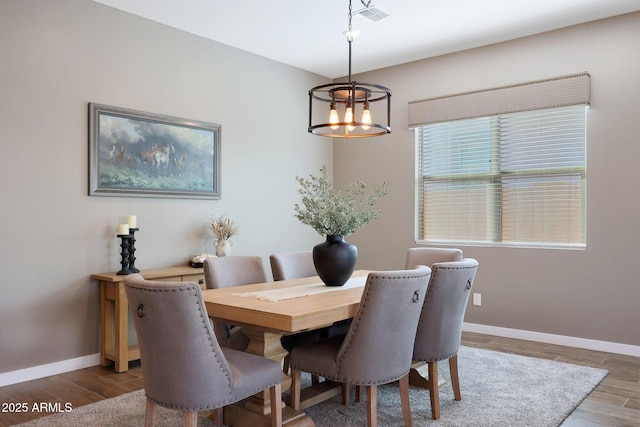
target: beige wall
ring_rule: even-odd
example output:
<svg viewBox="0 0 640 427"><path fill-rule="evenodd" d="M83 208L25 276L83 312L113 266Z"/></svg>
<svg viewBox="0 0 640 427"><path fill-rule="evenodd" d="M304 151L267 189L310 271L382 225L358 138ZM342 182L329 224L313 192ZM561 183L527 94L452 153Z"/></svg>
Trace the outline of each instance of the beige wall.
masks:
<svg viewBox="0 0 640 427"><path fill-rule="evenodd" d="M212 250L213 237L207 227L211 216L225 214L238 222L241 231L234 239L233 254L258 254L265 259L271 252L308 249L323 239L294 218L293 204L298 201L296 175L310 175L324 164L332 167L332 141L307 134L308 88L329 81L322 77L163 26L87 0L4 0L0 2L0 145L2 149L0 175L1 196L0 225L0 373L98 353L99 349L98 284L89 279L90 274L118 270L120 246L115 235L117 224L130 213L138 216L137 267L150 268L185 264L193 255ZM200 200L88 197L88 106L92 102L222 124L222 200Z"/></svg>
<svg viewBox="0 0 640 427"><path fill-rule="evenodd" d="M640 236L640 201L637 188L640 181L640 139L637 132L640 106L640 12L539 35L385 69L356 76L356 80L382 84L392 88L393 134L373 140L336 142L334 148L335 180L341 184L359 177L372 184L390 180L390 194L383 201L381 218L348 238L360 248L359 268L403 268L406 249L414 244L414 134L408 130L407 103L411 101L586 71L592 75L592 106L588 115L587 244L586 250L520 249L493 247L462 247L466 255L479 259L480 266L474 291L482 293L482 307L468 307L465 321L473 323L640 346L640 264L637 259Z"/></svg>

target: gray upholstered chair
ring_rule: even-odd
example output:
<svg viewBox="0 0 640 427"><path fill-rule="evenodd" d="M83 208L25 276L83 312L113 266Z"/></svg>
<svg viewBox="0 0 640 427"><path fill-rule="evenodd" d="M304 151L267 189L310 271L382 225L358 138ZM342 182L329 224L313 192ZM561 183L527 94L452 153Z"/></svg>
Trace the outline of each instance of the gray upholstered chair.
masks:
<svg viewBox="0 0 640 427"><path fill-rule="evenodd" d="M207 258L203 264L205 276L205 282L207 289L212 289L223 288L242 285L267 282L267 277L264 268L262 258L258 256L227 256L225 257L217 257Z"/></svg>
<svg viewBox="0 0 640 427"><path fill-rule="evenodd" d="M214 257L205 259L203 264L204 270L205 282L207 289L213 289L267 282L267 278L263 263L262 258L258 256L227 256L225 257ZM214 330L221 346L239 350L243 350L247 347L249 340L239 327L230 325L224 322L215 320L214 322Z"/></svg>
<svg viewBox="0 0 640 427"><path fill-rule="evenodd" d="M427 387L430 393L431 406L433 419L440 419L440 409L438 389L438 361L449 360L450 375L455 400L461 400L460 383L459 384L457 355L460 345L464 315L478 267L478 261L471 258L466 258L460 261L437 263L433 264L430 282L420 318L413 353L414 361L426 362L428 366L428 376Z"/></svg>
<svg viewBox="0 0 640 427"><path fill-rule="evenodd" d="M313 256L311 251L300 251L298 252L291 252L272 254L269 258L274 281L287 280L305 277L317 276L313 260ZM299 345L315 342L321 338L321 330L313 330L291 335L286 335L281 338L281 343L284 349L289 352L295 347ZM283 366L283 372L289 374L289 355L284 357ZM314 376L314 382L318 382L318 378ZM322 335L326 335L325 330Z"/></svg>
<svg viewBox="0 0 640 427"><path fill-rule="evenodd" d="M274 254L270 255L270 263L273 277L275 281L287 280L306 277L317 276L312 251L299 251L297 252L287 252ZM314 342L332 336L346 333L350 321L344 321L318 330L308 331L292 335L286 335L282 337L281 341L283 348L289 352L295 347L301 345ZM283 373L289 373L289 355L287 355L283 362ZM314 375L313 379L316 383L319 379Z"/></svg>
<svg viewBox="0 0 640 427"><path fill-rule="evenodd" d="M137 273L124 277L125 288L139 344L145 392L147 399L145 426L154 426L157 405L185 412L185 426L197 426L197 411L214 411L217 424L223 424L222 408L266 389L270 389L271 409L271 426L282 426L281 372L279 363L256 355L220 347L210 323L199 285L193 282L171 282L149 281Z"/></svg>
<svg viewBox="0 0 640 427"><path fill-rule="evenodd" d="M443 248L422 247L418 248L412 248L408 249L406 257L405 269L410 269L415 268L419 265L431 266L435 263L442 262L459 261L463 259L463 251L456 248Z"/></svg>
<svg viewBox="0 0 640 427"><path fill-rule="evenodd" d="M443 262L459 261L463 259L463 251L459 249L455 248L425 247L419 247L415 248L409 248L406 255L405 269L409 269L414 268L419 265L425 265L431 267L434 263ZM428 367L425 362L415 362L412 366L413 370L411 371L410 378L411 383L421 387L429 387L427 371Z"/></svg>
<svg viewBox="0 0 640 427"><path fill-rule="evenodd" d="M416 269L382 272L373 272L368 275L361 302L345 337L338 336L312 344L297 347L292 350L290 360L292 373L291 400L294 409L300 409L300 383L302 371L347 385L367 386L367 404L368 426L377 426L377 386L399 380L403 417L406 426L411 426L411 418L409 398L409 374L416 330L431 272L429 267L422 266Z"/></svg>
<svg viewBox="0 0 640 427"><path fill-rule="evenodd" d="M270 255L270 263L274 281L286 280L305 277L317 276L313 260L313 256L311 251L300 251L298 252L291 252L274 254Z"/></svg>

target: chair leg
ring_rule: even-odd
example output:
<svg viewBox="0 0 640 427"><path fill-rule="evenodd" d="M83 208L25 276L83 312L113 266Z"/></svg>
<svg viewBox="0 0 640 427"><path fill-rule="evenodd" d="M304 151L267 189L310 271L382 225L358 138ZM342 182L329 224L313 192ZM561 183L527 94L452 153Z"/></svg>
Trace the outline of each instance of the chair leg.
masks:
<svg viewBox="0 0 640 427"><path fill-rule="evenodd" d="M271 427L282 427L282 388L281 384L277 384L270 388L271 415Z"/></svg>
<svg viewBox="0 0 640 427"><path fill-rule="evenodd" d="M157 406L155 402L149 398L147 398L146 408L145 421L145 427L154 427L155 425L156 418L157 412Z"/></svg>
<svg viewBox="0 0 640 427"><path fill-rule="evenodd" d="M461 401L461 395L458 371L457 355L455 355L449 359L449 365L451 381L453 389L455 401Z"/></svg>
<svg viewBox="0 0 640 427"><path fill-rule="evenodd" d="M405 427L412 427L412 419L410 407L409 388L409 374L400 379L399 384L401 403Z"/></svg>
<svg viewBox="0 0 640 427"><path fill-rule="evenodd" d="M440 418L439 396L438 379L438 362L428 362L428 376L429 378L428 387L430 394L430 400L432 411L432 417L435 421Z"/></svg>
<svg viewBox="0 0 640 427"><path fill-rule="evenodd" d="M223 407L219 407L221 408L217 408L212 411L212 416L208 417L213 421L215 427L219 427L223 426L224 422L223 416L224 410L223 412Z"/></svg>
<svg viewBox="0 0 640 427"><path fill-rule="evenodd" d="M291 407L295 410L300 410L301 375L301 370L292 369L291 372L291 380L292 378L290 395L291 403Z"/></svg>
<svg viewBox="0 0 640 427"><path fill-rule="evenodd" d="M368 419L367 427L378 427L377 418L377 385L370 385L367 389L367 421Z"/></svg>
<svg viewBox="0 0 640 427"><path fill-rule="evenodd" d="M349 384L343 383L341 387L342 387L342 404L346 406L350 405L350 393L351 387ZM363 391L364 386L356 385L355 388L355 402L357 403L362 401Z"/></svg>
<svg viewBox="0 0 640 427"><path fill-rule="evenodd" d="M350 385L342 382L341 386L342 398L342 404L347 407L350 403Z"/></svg>
<svg viewBox="0 0 640 427"><path fill-rule="evenodd" d="M287 354L284 359L283 362L283 373L288 375L289 373L289 354Z"/></svg>
<svg viewBox="0 0 640 427"><path fill-rule="evenodd" d="M189 411L185 413L185 427L197 427L198 418L197 414L198 415L197 411Z"/></svg>

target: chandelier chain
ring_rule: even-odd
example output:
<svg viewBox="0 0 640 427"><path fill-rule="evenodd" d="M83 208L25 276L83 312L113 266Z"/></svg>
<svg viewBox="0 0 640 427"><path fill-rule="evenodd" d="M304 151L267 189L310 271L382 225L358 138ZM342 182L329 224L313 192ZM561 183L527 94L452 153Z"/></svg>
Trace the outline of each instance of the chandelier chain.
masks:
<svg viewBox="0 0 640 427"><path fill-rule="evenodd" d="M348 25L348 31L347 33L348 41L351 41L353 37L352 34L352 5L351 0L349 2Z"/></svg>
<svg viewBox="0 0 640 427"><path fill-rule="evenodd" d="M352 2L353 1L349 0L349 4L348 23L348 29L347 36L349 41L352 41L353 37L352 32ZM372 0L367 1L361 0L362 5L366 8L369 8L371 4Z"/></svg>

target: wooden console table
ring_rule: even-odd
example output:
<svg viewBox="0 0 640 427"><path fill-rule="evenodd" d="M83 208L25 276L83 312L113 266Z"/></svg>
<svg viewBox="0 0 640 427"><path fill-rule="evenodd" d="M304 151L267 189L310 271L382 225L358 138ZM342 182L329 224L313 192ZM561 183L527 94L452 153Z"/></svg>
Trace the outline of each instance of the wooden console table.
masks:
<svg viewBox="0 0 640 427"><path fill-rule="evenodd" d="M100 362L102 366L108 366L113 363L116 372L124 372L128 370L128 361L140 359L140 354L138 346L128 346L129 332L128 320L129 316L128 302L123 281L126 276L113 273L91 274L92 279L98 280L100 285L100 314L101 322L100 326L101 342L100 351L101 355ZM204 273L203 268L195 268L188 266L181 266L159 269L146 270L139 272L145 279L163 281L189 281L199 283L205 290Z"/></svg>

